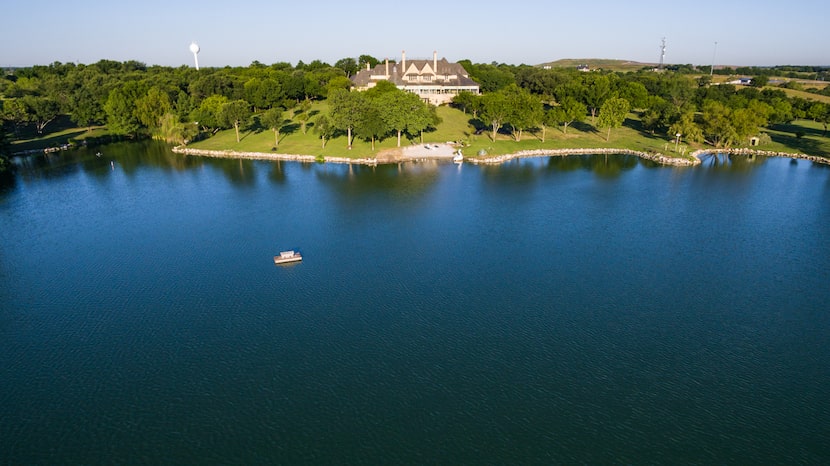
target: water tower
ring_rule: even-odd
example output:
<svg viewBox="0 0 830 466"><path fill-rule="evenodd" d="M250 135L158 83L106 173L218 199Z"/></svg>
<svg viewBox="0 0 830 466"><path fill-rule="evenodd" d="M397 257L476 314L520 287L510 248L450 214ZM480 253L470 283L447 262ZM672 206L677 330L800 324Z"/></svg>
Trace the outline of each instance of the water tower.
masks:
<svg viewBox="0 0 830 466"><path fill-rule="evenodd" d="M198 54L200 50L200 48L197 43L193 42L189 45L189 50L193 53L194 57L195 65L196 70L200 69L199 68L197 53Z"/></svg>
<svg viewBox="0 0 830 466"><path fill-rule="evenodd" d="M662 39L660 59L658 68L659 70L663 70L666 51L666 39L664 36Z"/></svg>

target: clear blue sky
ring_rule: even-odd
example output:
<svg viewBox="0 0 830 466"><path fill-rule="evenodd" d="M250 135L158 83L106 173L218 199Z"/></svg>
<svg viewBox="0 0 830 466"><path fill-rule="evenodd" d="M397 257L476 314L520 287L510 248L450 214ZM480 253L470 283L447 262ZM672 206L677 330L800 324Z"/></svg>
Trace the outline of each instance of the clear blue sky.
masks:
<svg viewBox="0 0 830 466"><path fill-rule="evenodd" d="M411 58L431 58L433 50L452 61L468 57L471 61L537 64L562 58L606 58L658 62L661 38L667 37L666 63L707 65L711 63L737 65L830 65L830 51L825 30L830 13L826 0L795 0L778 3L700 0L683 2L594 0L590 1L531 0L496 2L489 0L426 0L401 2L373 0L333 1L329 0L177 1L32 1L11 0L3 5L0 32L0 66L24 66L61 62L92 63L101 59L136 60L152 65L176 66L194 63L188 47L192 40L201 45L200 66L246 66L255 60L264 63L322 60L330 63L362 54L400 59L401 49Z"/></svg>

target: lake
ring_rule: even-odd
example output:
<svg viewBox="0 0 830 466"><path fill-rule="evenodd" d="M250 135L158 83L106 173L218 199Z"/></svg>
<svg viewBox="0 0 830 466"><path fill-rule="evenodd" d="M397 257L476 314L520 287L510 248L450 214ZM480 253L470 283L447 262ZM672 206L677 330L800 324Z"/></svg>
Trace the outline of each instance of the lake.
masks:
<svg viewBox="0 0 830 466"><path fill-rule="evenodd" d="M373 464L664 463L820 464L830 462L830 312L830 167L781 158L708 156L698 168L663 168L630 156L581 156L522 159L491 167L422 162L378 167L212 159L178 156L163 144L127 143L23 159L15 182L0 194L0 464L200 463ZM287 248L302 252L303 263L276 267L272 257Z"/></svg>

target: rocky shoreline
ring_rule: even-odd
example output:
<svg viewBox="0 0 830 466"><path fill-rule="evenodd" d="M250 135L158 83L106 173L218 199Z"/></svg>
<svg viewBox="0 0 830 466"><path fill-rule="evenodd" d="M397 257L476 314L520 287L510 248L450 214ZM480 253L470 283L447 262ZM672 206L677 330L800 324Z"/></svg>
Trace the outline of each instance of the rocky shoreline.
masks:
<svg viewBox="0 0 830 466"><path fill-rule="evenodd" d="M521 151L515 153L475 159L464 159L467 161L478 164L499 164L517 158L522 158L548 156L591 155L599 155L603 154L612 155L634 155L643 159L650 160L663 165L680 166L694 166L701 163L700 159L694 156L691 158L680 158L670 157L657 153L649 153L625 149L601 148L589 149L573 148L571 149L545 149Z"/></svg>
<svg viewBox="0 0 830 466"><path fill-rule="evenodd" d="M783 157L807 160L812 162L830 165L830 159L806 154L756 150L743 148L729 149L703 149L693 152L686 158L668 156L658 153L650 153L626 149L600 148L588 149L572 148L570 149L542 149L521 151L509 154L495 156L465 157L464 162L476 164L500 164L513 159L550 156L589 155L631 155L663 165L683 167L695 166L701 164L701 155L714 154L757 155L771 157ZM321 162L330 163L373 165L421 160L421 157L410 157L404 156L372 158L327 157L307 155L258 152L241 152L229 150L208 150L180 147L174 147L173 152L186 155L220 158L230 158L290 161L309 163Z"/></svg>
<svg viewBox="0 0 830 466"><path fill-rule="evenodd" d="M344 157L319 157L310 155L288 154L256 152L241 152L229 150L208 150L188 148L179 146L172 149L174 153L197 156L219 158L253 159L258 160L285 161L291 161L309 163L322 162L333 163L376 165L380 162L375 158L361 158L355 159Z"/></svg>
<svg viewBox="0 0 830 466"><path fill-rule="evenodd" d="M830 158L826 158L799 153L792 153L772 151L767 151L743 148L736 148L732 149L705 149L697 150L689 155L699 160L701 155L710 154L723 154L746 155L750 155L772 157L780 157L805 160L826 165L830 165Z"/></svg>

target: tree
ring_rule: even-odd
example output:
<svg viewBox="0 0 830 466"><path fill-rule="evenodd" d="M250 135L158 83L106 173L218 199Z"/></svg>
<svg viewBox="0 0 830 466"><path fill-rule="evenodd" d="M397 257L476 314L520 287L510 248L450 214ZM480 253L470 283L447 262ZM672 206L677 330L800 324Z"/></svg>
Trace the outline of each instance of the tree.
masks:
<svg viewBox="0 0 830 466"><path fill-rule="evenodd" d="M751 136L758 133L759 127L766 124L766 120L760 115L748 108L741 108L732 110L731 115L732 125L735 130L735 134L738 141L745 141Z"/></svg>
<svg viewBox="0 0 830 466"><path fill-rule="evenodd" d="M379 98L383 94L390 92L400 92L400 91L395 84L389 81L385 80L381 80L374 86L365 91L364 93L368 99L373 100Z"/></svg>
<svg viewBox="0 0 830 466"><path fill-rule="evenodd" d="M668 130L670 136L680 134L678 141L684 139L694 142L699 142L703 141L703 133L699 125L694 120L694 112L688 111L682 113L677 121L670 126Z"/></svg>
<svg viewBox="0 0 830 466"><path fill-rule="evenodd" d="M5 100L4 102L2 114L2 119L11 122L16 136L19 136L20 127L24 126L31 119L28 107L23 102L20 98ZM0 131L1 134L4 131Z"/></svg>
<svg viewBox="0 0 830 466"><path fill-rule="evenodd" d="M794 118L792 105L786 98L774 98L769 102L773 109L772 113L769 116L769 123L774 124L785 124L791 122Z"/></svg>
<svg viewBox="0 0 830 466"><path fill-rule="evenodd" d="M367 140L371 140L371 147L374 152L375 149L375 140L381 137L390 130L383 119L377 103L367 99L365 107L361 113L354 126L355 134Z"/></svg>
<svg viewBox="0 0 830 466"><path fill-rule="evenodd" d="M544 143L546 138L546 131L548 127L558 125L564 118L562 110L558 107L547 109L543 109L542 116L539 123L541 127L542 131L541 141Z"/></svg>
<svg viewBox="0 0 830 466"><path fill-rule="evenodd" d="M504 123L509 115L511 110L507 98L504 93L498 92L482 95L482 104L481 119L492 127L492 135L491 139L495 142L498 131Z"/></svg>
<svg viewBox="0 0 830 466"><path fill-rule="evenodd" d="M159 136L166 141L179 144L185 144L198 134L198 129L196 125L192 123L182 123L175 114L171 112L166 114L161 117L158 132Z"/></svg>
<svg viewBox="0 0 830 466"><path fill-rule="evenodd" d="M256 77L245 82L244 89L245 100L251 103L255 108L264 109L270 108L280 103L284 97L280 83L277 80L270 78L263 79Z"/></svg>
<svg viewBox="0 0 830 466"><path fill-rule="evenodd" d="M697 88L697 84L689 77L675 73L669 73L662 76L662 78L659 82L659 88L657 94L673 104L678 109L692 99ZM714 87L719 87L728 92L729 88L722 86L714 86L703 89L710 90Z"/></svg>
<svg viewBox="0 0 830 466"><path fill-rule="evenodd" d="M765 75L758 75L754 77L753 77L750 82L750 86L757 88L761 88L765 86L769 83L769 76Z"/></svg>
<svg viewBox="0 0 830 466"><path fill-rule="evenodd" d="M34 123L38 134L41 134L47 125L57 117L59 113L59 106L54 100L45 97L29 96L23 96L22 101L27 108L30 121Z"/></svg>
<svg viewBox="0 0 830 466"><path fill-rule="evenodd" d="M702 115L704 136L710 144L716 147L729 146L738 139L737 133L732 123L732 113L730 109L720 102L712 100L706 100L703 105L703 111Z"/></svg>
<svg viewBox="0 0 830 466"><path fill-rule="evenodd" d="M352 132L360 117L366 105L365 96L361 93L337 89L329 98L330 117L332 123L335 128L346 131L347 135L347 147L351 150L352 144Z"/></svg>
<svg viewBox="0 0 830 466"><path fill-rule="evenodd" d="M657 131L661 132L666 130L678 116L678 109L672 104L661 97L653 95L649 97L646 110L642 112L641 119L644 128L653 134Z"/></svg>
<svg viewBox="0 0 830 466"><path fill-rule="evenodd" d="M280 131L285 121L285 115L283 109L279 107L275 107L266 111L261 115L260 120L261 123L268 128L274 131L275 139L275 143L274 147L278 149Z"/></svg>
<svg viewBox="0 0 830 466"><path fill-rule="evenodd" d="M583 99L591 113L591 122L593 125L597 111L603 104L610 94L611 88L610 80L607 75L596 74L588 72L584 78Z"/></svg>
<svg viewBox="0 0 830 466"><path fill-rule="evenodd" d="M141 126L134 114L135 104L135 99L129 90L126 85L122 87L113 89L110 93L104 106L107 117L107 125L109 130L115 134L128 135L136 135Z"/></svg>
<svg viewBox="0 0 830 466"><path fill-rule="evenodd" d="M395 89L380 95L377 99L377 103L381 117L389 129L396 131L397 137L397 147L401 147L401 138L402 132L408 129L415 132L423 122L423 116L421 113L426 106L416 94L411 93Z"/></svg>
<svg viewBox="0 0 830 466"><path fill-rule="evenodd" d="M819 122L823 124L823 136L826 136L828 131L828 125L830 125L830 104L823 104L823 111L814 113L815 119Z"/></svg>
<svg viewBox="0 0 830 466"><path fill-rule="evenodd" d="M333 67L343 70L347 76L351 76L358 71L358 63L352 58L342 58L335 63Z"/></svg>
<svg viewBox="0 0 830 466"><path fill-rule="evenodd" d="M473 66L473 70L468 70L472 79L479 83L482 93L492 93L503 89L511 84L515 84L515 77L508 67L504 66L482 64Z"/></svg>
<svg viewBox="0 0 830 466"><path fill-rule="evenodd" d="M628 100L632 107L637 109L646 108L648 101L648 91L642 83L630 81L621 81L619 84L618 96L627 100Z"/></svg>
<svg viewBox="0 0 830 466"><path fill-rule="evenodd" d="M91 92L85 88L81 88L74 94L70 98L70 117L73 122L80 126L87 127L87 130L90 130L93 124L103 121L107 117L101 104Z"/></svg>
<svg viewBox="0 0 830 466"><path fill-rule="evenodd" d="M570 124L584 120L587 110L585 105L572 97L566 97L561 100L559 107L561 111L561 119L559 120L563 125L563 133L567 133L567 128Z"/></svg>
<svg viewBox="0 0 830 466"><path fill-rule="evenodd" d="M437 115L436 107L422 102L420 106L416 110L410 121L407 125L407 132L411 134L416 133L420 134L420 142L423 143L423 132L430 128L435 128L443 120Z"/></svg>
<svg viewBox="0 0 830 466"><path fill-rule="evenodd" d="M307 134L307 124L310 117L311 101L305 100L300 103L299 108L295 113L295 118L300 122L301 126L301 130L303 134Z"/></svg>
<svg viewBox="0 0 830 466"><path fill-rule="evenodd" d="M375 67L379 62L379 60L369 55L363 54L358 57L358 64L359 68L363 69L368 64L370 68Z"/></svg>
<svg viewBox="0 0 830 466"><path fill-rule="evenodd" d="M211 95L202 101L198 108L192 113L191 118L204 128L214 132L223 126L220 117L220 111L223 105L229 102L226 96L218 95Z"/></svg>
<svg viewBox="0 0 830 466"><path fill-rule="evenodd" d="M326 86L326 91L325 89L326 96L330 95L334 89L341 89L348 90L352 87L352 82L349 78L342 76L337 76L329 80Z"/></svg>
<svg viewBox="0 0 830 466"><path fill-rule="evenodd" d="M606 141L610 141L610 133L612 128L620 127L624 121L630 109L630 105L628 101L622 98L616 97L612 97L604 102L600 109L597 123L599 127L608 129Z"/></svg>
<svg viewBox="0 0 830 466"><path fill-rule="evenodd" d="M135 101L135 105L134 114L141 124L153 130L159 129L161 125L161 120L163 116L172 111L172 107L168 95L157 86L150 88L146 96L140 98Z"/></svg>
<svg viewBox="0 0 830 466"><path fill-rule="evenodd" d="M473 118L477 118L477 114L480 110L481 106L481 96L477 94L474 94L468 91L462 91L452 99L452 104L456 107L460 107L465 114L469 111L472 115Z"/></svg>
<svg viewBox="0 0 830 466"><path fill-rule="evenodd" d="M239 128L242 122L251 116L250 104L246 101L240 99L223 104L219 111L220 118L220 122L226 125L233 126L235 130L237 143L240 142Z"/></svg>
<svg viewBox="0 0 830 466"><path fill-rule="evenodd" d="M326 142L329 139L334 135L335 129L330 119L325 115L320 115L316 120L314 125L313 130L316 134L319 134L322 140L322 148L325 148Z"/></svg>
<svg viewBox="0 0 830 466"><path fill-rule="evenodd" d="M519 88L516 84L507 87L504 92L510 109L507 117L507 121L510 125L514 139L518 142L521 141L522 132L526 129L531 128L538 124L542 117L542 101L537 97L530 94L527 90Z"/></svg>

